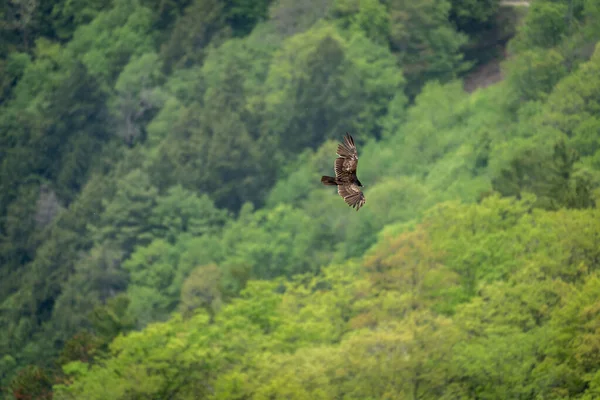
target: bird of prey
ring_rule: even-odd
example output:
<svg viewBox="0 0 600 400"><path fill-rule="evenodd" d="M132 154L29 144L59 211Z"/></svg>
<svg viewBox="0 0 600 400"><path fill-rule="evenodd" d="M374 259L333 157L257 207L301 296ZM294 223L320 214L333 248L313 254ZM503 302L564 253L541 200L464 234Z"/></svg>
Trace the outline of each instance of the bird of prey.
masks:
<svg viewBox="0 0 600 400"><path fill-rule="evenodd" d="M349 206L355 208L357 212L366 202L364 195L360 189L363 185L357 178L356 173L358 158L357 150L352 137L347 132L343 142L338 145L337 153L338 157L335 161L334 167L335 173L335 177L326 176L322 176L321 181L324 185L336 185L339 194Z"/></svg>

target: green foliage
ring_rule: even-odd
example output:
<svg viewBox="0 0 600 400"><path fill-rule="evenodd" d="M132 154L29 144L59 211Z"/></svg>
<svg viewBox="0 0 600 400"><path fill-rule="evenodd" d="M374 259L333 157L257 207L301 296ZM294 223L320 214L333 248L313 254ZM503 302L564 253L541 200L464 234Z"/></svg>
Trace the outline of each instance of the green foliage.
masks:
<svg viewBox="0 0 600 400"><path fill-rule="evenodd" d="M379 245L373 249L373 254L365 260L365 267L371 279L376 290L402 293L401 297L394 299L394 311L403 315L412 311L428 308L442 308L451 309L457 301L455 294L459 275L442 264L443 257L441 252L432 245L427 233L420 229L411 232L407 232L394 238L384 237Z"/></svg>
<svg viewBox="0 0 600 400"><path fill-rule="evenodd" d="M101 344L101 339L90 333L85 331L75 335L65 343L58 359L59 363L63 365L76 361L83 363L90 363L92 360Z"/></svg>
<svg viewBox="0 0 600 400"><path fill-rule="evenodd" d="M127 275L119 263L122 257L122 252L113 246L106 245L104 246L97 246L89 250L85 257L76 259L75 270L61 286L61 292L56 301L53 308L52 327L59 341L65 341L80 330L91 328L88 318L88 314L92 309L113 296L117 292L121 291L127 286Z"/></svg>
<svg viewBox="0 0 600 400"><path fill-rule="evenodd" d="M151 238L148 234L144 234L146 230L146 219L155 205L158 192L144 172L140 170L133 170L118 182L113 201L105 201L100 228L97 230L98 242L110 241L118 243L126 254L130 254L136 245L149 243Z"/></svg>
<svg viewBox="0 0 600 400"><path fill-rule="evenodd" d="M320 24L310 30L287 39L282 48L275 56L265 84L266 96L260 100L264 109L264 130L277 137L286 154L308 146L314 148L327 139L339 136L339 132L350 131L361 131L368 137L378 135L381 123L380 119L385 115L389 99L402 88L404 81L388 49L373 44L363 34L357 33L346 39L331 26Z"/></svg>
<svg viewBox="0 0 600 400"><path fill-rule="evenodd" d="M181 291L181 296L180 307L184 316L189 315L199 308L204 308L209 315L213 318L221 306L223 297L219 286L221 279L221 270L214 264L198 267L192 271L183 284Z"/></svg>
<svg viewBox="0 0 600 400"><path fill-rule="evenodd" d="M106 95L83 65L74 60L69 53L59 46L40 41L38 45L38 59L27 67L14 92L15 99L7 108L0 122L5 130L2 139L3 146L11 149L3 163L3 203L4 208L14 197L14 192L19 186L19 181L30 179L36 180L49 179L54 183L60 197L70 201L85 182L88 172L99 159L100 150L111 139L106 129L107 117L105 105ZM17 161L20 157L32 158L32 162Z"/></svg>
<svg viewBox="0 0 600 400"><path fill-rule="evenodd" d="M525 192L534 193L538 198L538 206L553 209L560 207L582 208L595 206L592 191L592 184L585 176L577 175L574 167L579 158L575 151L567 149L564 142L560 142L555 145L551 154L541 152L538 144L536 151L529 146L511 160L509 165L501 171L500 175L492 181L493 188L504 195L520 197Z"/></svg>
<svg viewBox="0 0 600 400"><path fill-rule="evenodd" d="M312 0L308 2L225 0L120 0L91 3L72 1L10 1L0 15L0 327L0 383L8 398L105 399L270 399L343 399L596 398L600 387L597 313L600 225L596 203L600 197L598 34L596 1L539 0L532 3L509 48L504 82L466 94L459 77L492 52L477 46L504 41L515 28L509 12L496 1L446 0ZM368 203L357 213L348 208L333 187L323 187L318 177L332 172L337 144L345 130L355 136L360 156L358 171Z"/></svg>
<svg viewBox="0 0 600 400"><path fill-rule="evenodd" d="M114 388L116 399L134 395L155 396L177 388L179 394L198 389L200 382L216 389L213 398L224 396L258 398L287 395L297 398L327 398L344 393L350 398L381 397L392 393L417 394L425 398L453 398L475 392L482 398L525 395L531 391L548 395L582 394L594 379L595 358L576 356L594 352L593 336L577 338L581 331L593 335L597 277L593 273L598 267L597 247L600 233L596 210L532 211L533 198L517 201L494 196L478 204L444 203L428 212L423 224L399 234L388 233L361 263L329 266L313 277L299 275L290 282L251 281L238 299L223 304L218 287L219 271L215 264L197 268L185 283L182 294L189 319L176 316L164 324L150 326L114 342L112 356L83 375L73 369L74 382L68 386L56 386L56 396L92 396L98 385ZM133 386L129 381L143 377L144 385ZM208 307L211 317L192 309ZM196 365L192 377L188 365Z"/></svg>
<svg viewBox="0 0 600 400"><path fill-rule="evenodd" d="M385 6L378 0L359 1L357 0L338 0L334 2L330 12L331 18L339 24L342 28L351 32L357 31L362 33L373 42L379 44L386 44L389 30L389 18Z"/></svg>
<svg viewBox="0 0 600 400"><path fill-rule="evenodd" d="M404 142L401 144L403 164L407 168L399 172L406 174L421 174L425 173L418 167L432 164L439 160L452 149L457 147L461 140L461 134L441 134L439 127L443 126L448 130L462 123L469 110L465 105L466 96L459 81L455 81L447 85L442 85L436 82L430 83L424 87L422 92L415 101L415 106L408 112L406 124L400 130L410 132L410 134L396 136Z"/></svg>
<svg viewBox="0 0 600 400"><path fill-rule="evenodd" d="M274 27L276 32L283 37L291 36L305 31L318 21L327 17L334 2L333 0L308 0L300 2L293 0L279 0L272 2L269 11L270 22Z"/></svg>
<svg viewBox="0 0 600 400"><path fill-rule="evenodd" d="M7 312L2 314L2 324L8 327L1 343L3 353L15 355L20 368L27 363L46 358L48 365L55 340L72 333L57 330L52 334L41 334L42 326L52 318L54 305L81 251L89 249L90 240L85 228L91 213L72 203L88 180L90 171L98 165L103 155L103 148L110 143L110 136L106 130L106 95L84 67L70 56L61 46L40 39L37 48L35 61L27 65L22 76L14 90L14 98L3 111L2 118L2 149L7 155L2 161L2 238L10 238L10 242L2 241L2 303ZM29 290L17 290L18 281L28 286ZM89 206L94 202L82 195L82 203ZM64 213L65 206L70 206L70 213Z"/></svg>
<svg viewBox="0 0 600 400"><path fill-rule="evenodd" d="M141 6L137 0L115 0L114 6L110 10L102 11L90 24L80 26L67 46L70 51L78 56L93 76L110 85L116 80L120 70L128 63L130 56L139 56L153 49L155 37L151 30L152 22L152 13L148 8Z"/></svg>
<svg viewBox="0 0 600 400"><path fill-rule="evenodd" d="M588 276L580 291L572 291L567 294L564 302L553 316L550 324L553 335L548 337L544 351L546 358L540 367L539 378L545 379L545 375L560 377L564 387L562 392L571 395L575 395L587 386L586 394L582 398L592 398L598 394L598 384L597 359L594 355L598 350L597 332L598 328L594 321L598 318L597 298L600 286L597 273Z"/></svg>
<svg viewBox="0 0 600 400"><path fill-rule="evenodd" d="M261 0L257 1L253 0L226 0L225 5L226 14L225 21L231 26L234 36L244 36L250 33L256 24L267 17L268 8L272 0Z"/></svg>
<svg viewBox="0 0 600 400"><path fill-rule="evenodd" d="M159 87L162 80L158 56L154 53L148 53L132 58L120 74L115 84L116 95L111 108L118 125L117 133L130 145L144 133L143 129L158 108L162 107L166 97Z"/></svg>
<svg viewBox="0 0 600 400"><path fill-rule="evenodd" d="M154 20L153 29L158 33L160 42L163 43L172 31L174 25L184 12L185 8L191 3L191 0L141 0L141 4L154 12Z"/></svg>
<svg viewBox="0 0 600 400"><path fill-rule="evenodd" d="M201 93L188 103L171 102L173 115L159 114L160 119L174 120L174 126L163 126L169 131L163 133L153 127L155 135L165 135L152 159L148 170L161 189L180 183L186 189L209 193L218 206L237 210L245 200L258 203L263 199L259 189L269 187L274 177L273 140L259 130L256 114L251 113L246 104L248 97L260 90L274 46L260 42L257 35L245 41L237 39L228 42L208 57L200 72Z"/></svg>
<svg viewBox="0 0 600 400"><path fill-rule="evenodd" d="M312 224L312 219L301 210L285 205L280 205L270 210L261 210L251 214L242 213L239 218L224 230L222 240L226 263L248 265L252 272L252 276L268 279L283 275L290 276L301 273L316 272L319 265L315 260L326 260L330 254L329 246L331 245L330 230L325 224Z"/></svg>
<svg viewBox="0 0 600 400"><path fill-rule="evenodd" d="M597 111L600 105L594 94L598 91L600 80L598 74L600 67L600 48L598 44L594 53L589 61L581 65L579 69L558 83L554 91L550 94L546 106L544 123L554 127L564 134L569 138L569 142L582 157L594 157L598 149L596 138L594 134L597 121Z"/></svg>
<svg viewBox="0 0 600 400"><path fill-rule="evenodd" d="M148 217L148 220L153 236L165 238L173 244L181 234L185 233L193 236L210 235L216 234L225 223L228 216L227 212L216 208L209 196L205 195L199 196L179 186L172 186L164 195L157 198L156 204Z"/></svg>
<svg viewBox="0 0 600 400"><path fill-rule="evenodd" d="M134 333L128 337L121 337L111 345L111 353L120 355L116 362L109 362L112 368L96 378L96 371L102 371L101 366L93 366L91 370L83 374L82 379L92 377L93 386L82 387L77 385L65 386L59 386L54 398L64 399L85 397L91 399L101 399L108 395L115 399L124 398L130 396L141 396L162 397L172 395L181 391L180 385L192 377L201 377L203 369L210 367L210 363L200 362L193 357L186 356L186 354L194 354L206 340L194 341L193 347L187 344L188 340L177 336L177 326L161 325L152 325L145 334ZM152 349L160 349L161 353L149 364L145 365L138 364L143 360L143 354ZM189 370L189 378L178 377L178 371ZM201 384L191 388L185 388L183 393L190 389L201 389ZM202 319L198 318L194 322L204 325ZM135 383L144 381L144 385L139 385Z"/></svg>
<svg viewBox="0 0 600 400"><path fill-rule="evenodd" d="M550 48L556 46L563 38L569 28L569 24L574 22L572 16L574 3L582 3L579 1L555 1L544 0L533 2L525 18L525 22L521 27L517 39L513 45L520 50L539 47L546 48Z"/></svg>
<svg viewBox="0 0 600 400"><path fill-rule="evenodd" d="M167 41L162 48L162 53L165 71L170 72L174 69L183 67L185 68L202 63L207 54L207 50L218 46L231 37L242 37L251 33L256 24L267 18L268 8L272 0L261 0L257 1L243 0L194 0L184 9L182 17L178 18Z"/></svg>
<svg viewBox="0 0 600 400"><path fill-rule="evenodd" d="M17 52L11 52L8 56L6 61L0 63L0 71L2 71L2 79L0 82L0 104L7 100L10 96L14 87L18 81L23 75L28 65L30 64L31 60L28 54Z"/></svg>
<svg viewBox="0 0 600 400"><path fill-rule="evenodd" d="M559 80L566 75L565 61L561 54L554 50L545 51L545 50L530 49L521 53L515 59L507 61L505 67L507 70L507 79L515 88L520 95L523 101L536 100L545 99Z"/></svg>
<svg viewBox="0 0 600 400"><path fill-rule="evenodd" d="M132 300L131 308L134 315L141 319L144 324L150 321L159 319L157 315L147 314L154 312L160 316L160 311L166 312L169 308L169 300L165 292L169 285L173 281L174 270L173 266L177 264L178 255L173 247L163 240L157 239L148 246L139 248L128 260L123 263L123 268L129 272L129 286L128 291ZM148 310L144 313L142 309Z"/></svg>
<svg viewBox="0 0 600 400"><path fill-rule="evenodd" d="M390 30L389 39L392 50L397 54L399 62L407 78L407 94L412 98L416 95L425 81L434 79L444 82L454 79L469 66L464 60L459 48L467 42L467 36L456 31L449 19L451 4L446 0L428 0L416 2L407 0L394 0L389 2Z"/></svg>
<svg viewBox="0 0 600 400"><path fill-rule="evenodd" d="M125 295L120 295L110 299L106 305L97 307L93 310L91 318L92 325L94 329L100 336L110 340L116 337L121 332L132 328L132 321L126 316L125 311L129 303L129 299Z"/></svg>
<svg viewBox="0 0 600 400"><path fill-rule="evenodd" d="M201 64L206 54L206 48L211 44L220 44L232 35L230 29L226 24L225 6L224 2L217 0L194 0L184 11L182 17L177 20L168 40L164 44L161 49L161 55L164 62L165 72L170 73L173 69Z"/></svg>
<svg viewBox="0 0 600 400"><path fill-rule="evenodd" d="M81 0L76 0L72 1L60 1L52 7L52 25L56 35L63 40L68 40L72 38L73 34L77 27L91 22L97 17L99 13L109 8L112 2L111 0L105 0L92 2L88 2Z"/></svg>
<svg viewBox="0 0 600 400"><path fill-rule="evenodd" d="M584 1L583 12L586 22L583 26L584 37L593 39L597 39L600 32L598 29L597 25L589 22L600 16L600 4L592 0Z"/></svg>
<svg viewBox="0 0 600 400"><path fill-rule="evenodd" d="M500 0L487 0L483 1L473 0L451 0L452 7L450 13L451 19L455 21L460 29L469 33L472 33L474 26L485 24L491 21L498 11L500 4Z"/></svg>
<svg viewBox="0 0 600 400"><path fill-rule="evenodd" d="M12 381L10 387L11 393L15 399L52 399L52 380L44 370L35 366L23 368Z"/></svg>

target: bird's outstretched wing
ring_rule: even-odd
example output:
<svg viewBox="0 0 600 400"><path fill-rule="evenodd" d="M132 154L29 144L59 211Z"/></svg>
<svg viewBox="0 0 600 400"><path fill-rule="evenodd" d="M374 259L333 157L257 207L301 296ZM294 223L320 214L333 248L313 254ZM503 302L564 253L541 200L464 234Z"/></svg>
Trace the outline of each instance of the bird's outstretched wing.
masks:
<svg viewBox="0 0 600 400"><path fill-rule="evenodd" d="M353 138L347 133L344 138L344 142L338 145L337 154L339 157L335 161L334 167L336 178L343 180L348 177L356 174L356 172L358 161L358 156L356 147Z"/></svg>
<svg viewBox="0 0 600 400"><path fill-rule="evenodd" d="M355 208L357 212L365 203L366 199L357 184L351 183L347 184L338 186L338 194L343 197L345 202L351 207Z"/></svg>

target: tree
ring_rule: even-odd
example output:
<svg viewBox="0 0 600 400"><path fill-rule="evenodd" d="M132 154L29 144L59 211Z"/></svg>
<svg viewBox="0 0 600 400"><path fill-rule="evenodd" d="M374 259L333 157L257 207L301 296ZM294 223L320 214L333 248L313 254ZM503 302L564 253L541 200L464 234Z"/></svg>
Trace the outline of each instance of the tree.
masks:
<svg viewBox="0 0 600 400"><path fill-rule="evenodd" d="M162 239L158 239L143 247L138 247L123 264L123 268L129 272L129 285L127 290L131 300L130 313L136 317L140 325L144 326L152 321L164 319L175 306L178 299L179 293L169 293L169 288L173 280L177 266L179 255L175 248Z"/></svg>
<svg viewBox="0 0 600 400"><path fill-rule="evenodd" d="M547 102L544 106L544 117L541 123L545 126L553 127L564 134L568 141L582 157L594 157L599 147L596 137L593 133L598 123L596 114L594 110L598 107L598 102L595 96L600 90L600 81L597 77L600 67L600 46L597 46L589 61L582 64L579 69L557 83L553 91L549 94Z"/></svg>
<svg viewBox="0 0 600 400"><path fill-rule="evenodd" d="M457 32L448 19L451 8L450 2L446 0L431 0L415 2L408 0L394 0L389 3L390 27L389 39L392 50L396 55L406 77L407 83L406 93L412 99L418 92L424 82L428 80L438 80L442 82L446 82L455 78L470 66L464 62L460 47L467 42L467 35Z"/></svg>
<svg viewBox="0 0 600 400"><path fill-rule="evenodd" d="M35 213L35 202L38 197L38 191L34 185L22 185L18 191L17 199L11 203L6 210L4 215L3 228L0 232L2 243L0 247L0 256L3 266L0 273L2 276L2 283L0 286L0 292L3 298L15 292L16 288L17 279L13 278L13 273L18 273L18 267L24 264L31 262L35 256L35 249L39 243L35 236L38 236L34 217Z"/></svg>
<svg viewBox="0 0 600 400"><path fill-rule="evenodd" d="M256 113L251 112L247 104L251 94L258 89L264 78L272 50L258 42L256 37L251 37L246 40L233 40L210 54L202 68L202 93L198 102L193 102L184 109L157 152L149 169L162 190L173 184L180 184L188 190L198 190L209 195L217 206L237 211L245 200L259 204L262 200L261 190L271 185L276 171L274 167L278 158L271 137L259 129Z"/></svg>
<svg viewBox="0 0 600 400"><path fill-rule="evenodd" d="M11 381L10 389L15 399L21 400L38 399L43 400L48 399L52 399L52 378L48 376L48 373L41 368L34 366L30 366L20 370L17 376Z"/></svg>
<svg viewBox="0 0 600 400"><path fill-rule="evenodd" d="M352 131L364 132L368 136L379 136L381 119L385 115L390 98L402 88L404 82L392 56L386 48L375 45L358 32L346 39L334 28L322 23L308 31L288 39L275 57L265 84L267 92L263 102L263 129L278 139L279 147L288 151L307 147L316 148L326 139L339 138L339 132Z"/></svg>
<svg viewBox="0 0 600 400"><path fill-rule="evenodd" d="M74 336L65 343L60 353L58 361L62 365L75 361L86 363L90 363L93 359L97 352L98 347L101 345L101 340L94 335L86 331L82 331Z"/></svg>
<svg viewBox="0 0 600 400"><path fill-rule="evenodd" d="M23 75L26 68L31 62L31 58L27 53L11 52L8 56L6 60L0 60L0 70L2 73L2 77L0 80L0 104L4 104L12 95L14 88Z"/></svg>
<svg viewBox="0 0 600 400"><path fill-rule="evenodd" d="M538 47L547 48L555 47L564 37L568 30L570 21L567 17L574 3L582 3L579 1L568 0L554 1L543 0L534 2L530 6L524 22L521 26L515 40L513 40L510 46L515 49L522 50L530 49Z"/></svg>
<svg viewBox="0 0 600 400"><path fill-rule="evenodd" d="M115 83L116 97L112 99L112 111L116 116L119 134L130 147L134 142L145 139L144 129L146 124L163 104L165 97L159 87L162 79L158 56L154 53L149 53L133 58L123 69Z"/></svg>
<svg viewBox="0 0 600 400"><path fill-rule="evenodd" d="M49 181L55 184L53 188L59 200L68 205L87 178L90 170L94 168L101 157L103 147L110 143L111 137L106 128L108 117L105 105L106 95L84 65L74 60L68 51L57 45L39 40L37 50L37 59L25 71L15 90L15 97L3 115L2 122L7 131L1 142L12 149L2 166L3 184L8 189L2 192L8 205L19 183L31 179ZM22 155L34 161L27 163L18 160ZM32 150L36 156L29 154Z"/></svg>
<svg viewBox="0 0 600 400"><path fill-rule="evenodd" d="M72 40L68 43L67 48L71 53L76 55L86 67L90 74L100 82L103 88L110 87L115 83L122 69L128 62L131 56L138 56L152 51L155 44L156 36L151 30L153 19L151 10L140 5L138 0L116 0L112 8L99 13L90 24L81 26L74 32Z"/></svg>
<svg viewBox="0 0 600 400"><path fill-rule="evenodd" d="M101 305L108 301L127 287L128 281L126 270L121 266L122 254L117 247L106 245L97 245L80 257L73 260L74 270L61 285L60 292L56 296L51 320L48 324L48 331L52 331L52 336L58 343L64 343L76 334L92 327L88 314L96 307Z"/></svg>
<svg viewBox="0 0 600 400"><path fill-rule="evenodd" d="M462 85L459 81L453 81L444 85L436 81L425 84L421 92L414 100L414 106L409 109L404 117L406 121L393 132L387 133L390 146L379 146L374 143L373 148L380 147L381 155L373 156L385 163L392 172L391 176L398 174L415 175L419 177L427 176L429 169L438 161L457 150L460 144L468 140L465 136L465 122L473 114L467 103L468 94L464 92ZM369 175L374 176L378 174L374 171L367 171ZM441 133L451 131L452 135ZM370 167L366 164L362 169Z"/></svg>
<svg viewBox="0 0 600 400"><path fill-rule="evenodd" d="M110 299L103 305L99 305L94 308L90 314L90 319L93 329L98 337L102 339L104 344L107 345L116 337L121 333L129 331L133 329L136 321L127 314L128 305L130 301L126 295L120 294Z"/></svg>
<svg viewBox="0 0 600 400"><path fill-rule="evenodd" d="M546 99L548 95L559 81L566 75L565 60L563 56L558 52L554 50L546 50L528 49L521 52L513 58L504 62L503 66L507 74L507 80L520 95L522 101L541 100Z"/></svg>
<svg viewBox="0 0 600 400"><path fill-rule="evenodd" d="M267 18L269 5L273 0L261 0L257 1L239 0L225 0L225 5L226 15L225 19L233 31L234 36L244 36L250 33L257 23Z"/></svg>
<svg viewBox="0 0 600 400"><path fill-rule="evenodd" d="M179 319L168 324L155 324L149 330L142 332L133 332L128 335L119 336L110 346L110 353L113 357L108 358L106 363L94 365L82 374L76 363L67 364L63 369L77 377L74 382L55 386L55 398L62 399L86 398L91 399L100 399L107 395L115 399L124 399L134 397L151 397L166 398L180 394L184 396L205 395L209 392L204 382L209 378L212 365L208 359L204 360L201 349L203 345L210 343L206 335L194 338L188 336L182 337L176 334L189 325ZM192 321L198 325L206 326L206 316L202 315ZM154 351L155 355L151 360L144 355Z"/></svg>
<svg viewBox="0 0 600 400"><path fill-rule="evenodd" d="M347 393L347 398L353 399L368 398L401 398L412 399L429 398L460 397L460 391L452 373L452 349L461 341L460 333L451 321L446 318L433 315L426 310L409 312L401 322L397 321L386 323L373 330L362 330L350 336L341 344L342 364L347 372L345 377L339 383L342 393Z"/></svg>
<svg viewBox="0 0 600 400"><path fill-rule="evenodd" d="M148 218L148 224L154 237L164 238L173 244L180 238L183 233L197 237L203 235L218 234L227 221L229 216L226 210L217 209L210 197L205 194L199 196L192 192L184 189L180 184L169 188L165 194L160 196L156 200L156 204L153 208Z"/></svg>
<svg viewBox="0 0 600 400"><path fill-rule="evenodd" d="M424 213L423 221L429 233L432 251L442 253L444 265L450 270L458 274L462 289L456 292L457 300L464 300L475 295L483 282L492 282L504 279L520 267L525 239L530 228L528 224L519 224L523 217L532 212L533 197L527 195L521 200L499 198L497 194L486 198L478 204L461 205L457 201L440 203Z"/></svg>
<svg viewBox="0 0 600 400"><path fill-rule="evenodd" d="M37 13L39 5L39 0L8 0L3 14L4 20L0 24L0 30L16 31L16 33L20 39L22 48L26 51L33 41L32 38L37 27Z"/></svg>
<svg viewBox="0 0 600 400"><path fill-rule="evenodd" d="M117 182L116 192L111 200L103 200L104 210L101 217L101 222L93 228L98 242L111 241L121 248L125 259L132 252L137 245L149 244L152 238L145 220L155 206L158 193L146 173L141 170L137 169L130 172Z"/></svg>
<svg viewBox="0 0 600 400"><path fill-rule="evenodd" d="M329 18L344 29L354 32L356 31L361 32L374 43L381 45L387 44L390 21L389 16L384 4L378 0L359 1L357 0L336 0L333 4L329 13Z"/></svg>
<svg viewBox="0 0 600 400"><path fill-rule="evenodd" d="M81 26L90 23L101 12L109 9L112 1L106 0L96 2L74 1L61 1L54 3L51 9L52 24L53 30L58 38L66 42L72 38L74 31Z"/></svg>
<svg viewBox="0 0 600 400"><path fill-rule="evenodd" d="M493 179L492 184L495 190L506 196L515 196L520 199L524 192L534 193L538 198L537 206L552 209L560 207L569 207L580 208L595 207L595 201L592 194L592 182L585 175L577 174L575 165L579 158L575 151L568 148L564 141L560 141L553 146L552 153L540 151L539 146L535 149L530 146L519 155L515 155L509 166L504 168L499 175Z"/></svg>
<svg viewBox="0 0 600 400"><path fill-rule="evenodd" d="M252 214L241 214L237 221L231 223L223 232L222 241L224 252L224 263L232 265L249 266L253 279L271 279L281 276L291 276L301 273L315 273L329 253L328 247L329 239L327 233L320 225L312 223L312 219L300 210L286 205L280 205L271 210L261 210Z"/></svg>
<svg viewBox="0 0 600 400"><path fill-rule="evenodd" d="M183 16L178 19L169 38L163 45L161 49L161 57L164 61L163 67L166 74L176 69L184 67L188 68L195 65L201 65L205 57L210 43L214 46L222 43L231 36L231 31L226 22L225 6L224 2L217 0L194 0L184 11Z"/></svg>
<svg viewBox="0 0 600 400"><path fill-rule="evenodd" d="M473 27L489 24L496 15L499 9L500 4L500 0L487 0L483 1L473 0L451 0L451 8L449 18L456 23L459 30L472 34L474 30Z"/></svg>
<svg viewBox="0 0 600 400"><path fill-rule="evenodd" d="M440 309L452 310L452 304L460 300L460 293L457 289L458 275L443 265L443 255L431 245L428 234L423 226L418 226L415 231L407 232L395 237L386 237L365 260L365 268L376 290L387 291L392 291L399 294L392 312L400 318L414 311L431 307L435 309L439 305Z"/></svg>
<svg viewBox="0 0 600 400"><path fill-rule="evenodd" d="M181 291L181 298L179 307L184 316L189 316L198 308L202 308L206 310L212 321L222 305L222 296L220 288L221 272L215 264L198 267L192 271L183 284Z"/></svg>
<svg viewBox="0 0 600 400"><path fill-rule="evenodd" d="M269 22L274 25L276 32L283 37L292 36L304 32L310 28L313 24L329 15L330 10L334 2L333 0L313 0L300 2L292 0L279 0L271 3L269 10Z"/></svg>

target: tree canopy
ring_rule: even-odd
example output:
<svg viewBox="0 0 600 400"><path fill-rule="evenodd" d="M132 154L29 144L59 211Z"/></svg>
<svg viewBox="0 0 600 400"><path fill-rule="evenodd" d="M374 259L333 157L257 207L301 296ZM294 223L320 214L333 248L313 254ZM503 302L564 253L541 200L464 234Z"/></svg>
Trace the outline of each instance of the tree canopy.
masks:
<svg viewBox="0 0 600 400"><path fill-rule="evenodd" d="M533 0L527 8L492 0L313 0L305 2L286 0L138 0L74 1L10 0L0 12L0 327L0 397L8 399L465 399L593 399L600 396L600 276L600 45L599 6L596 0ZM320 184L318 177L331 172L337 143L347 131L353 134L360 152L359 174L368 200L359 213L351 212L333 190ZM464 81L489 62L501 68L502 81L467 93Z"/></svg>

